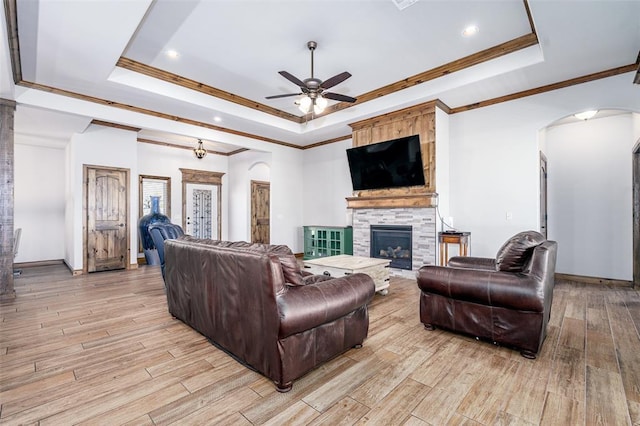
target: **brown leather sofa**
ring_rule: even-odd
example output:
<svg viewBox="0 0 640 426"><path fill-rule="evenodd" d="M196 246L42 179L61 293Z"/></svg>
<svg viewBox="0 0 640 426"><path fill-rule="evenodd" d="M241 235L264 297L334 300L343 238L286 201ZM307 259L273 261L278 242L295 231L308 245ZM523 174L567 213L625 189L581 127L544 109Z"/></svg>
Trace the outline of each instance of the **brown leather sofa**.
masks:
<svg viewBox="0 0 640 426"><path fill-rule="evenodd" d="M463 333L520 350L522 355L528 358L535 358L544 341L552 303L557 246L557 242L546 240L539 232L527 231L515 235L500 248L495 259L471 257L452 257L446 266L424 266L418 271L417 282L421 291L420 302L420 319L427 329L432 330L436 327Z"/></svg>
<svg viewBox="0 0 640 426"><path fill-rule="evenodd" d="M360 347L368 333L369 323L367 305L374 296L375 288L372 278L361 273L339 278L320 276L302 276L297 260L288 247L225 241L202 240L187 236L164 240L165 270L165 282L170 313L208 338L216 345L241 362L272 380L280 392L290 391L293 381L321 364L353 347Z"/></svg>

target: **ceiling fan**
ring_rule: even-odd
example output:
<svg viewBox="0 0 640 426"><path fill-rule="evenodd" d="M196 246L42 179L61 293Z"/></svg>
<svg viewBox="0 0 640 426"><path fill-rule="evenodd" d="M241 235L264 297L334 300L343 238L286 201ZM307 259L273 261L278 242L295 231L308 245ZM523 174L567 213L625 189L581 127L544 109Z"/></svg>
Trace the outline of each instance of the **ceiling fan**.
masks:
<svg viewBox="0 0 640 426"><path fill-rule="evenodd" d="M338 84L351 77L350 73L345 71L324 81L314 77L314 51L318 45L315 41L308 41L307 46L311 53L311 77L304 80L299 79L286 71L279 71L279 74L298 86L302 92L269 96L265 99L273 99L300 95L305 94L306 96L301 99L299 103L299 107L304 113L308 113L313 109L315 113L321 113L325 108L327 103L326 99L352 103L356 102L356 98L336 93L324 91Z"/></svg>

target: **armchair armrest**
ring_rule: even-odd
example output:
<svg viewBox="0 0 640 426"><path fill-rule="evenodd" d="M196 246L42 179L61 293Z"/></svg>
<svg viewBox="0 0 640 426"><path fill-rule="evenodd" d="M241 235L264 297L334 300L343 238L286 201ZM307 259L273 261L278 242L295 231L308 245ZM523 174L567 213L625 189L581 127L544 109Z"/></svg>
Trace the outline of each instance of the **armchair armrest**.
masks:
<svg viewBox="0 0 640 426"><path fill-rule="evenodd" d="M375 293L375 285L373 279L365 274L358 273L347 276L314 283L302 286L288 287L277 298L280 321L279 337L283 338L299 332L311 329L339 318L364 306L371 301Z"/></svg>
<svg viewBox="0 0 640 426"><path fill-rule="evenodd" d="M452 267L470 269L488 270L495 271L496 269L496 263L495 259L489 258L474 257L460 256L454 256L456 257L451 257L448 263L448 267Z"/></svg>
<svg viewBox="0 0 640 426"><path fill-rule="evenodd" d="M545 296L547 292L548 282L530 274L434 266L424 266L418 271L417 282L419 287L423 292L489 306L498 306L527 311L542 312L545 308Z"/></svg>

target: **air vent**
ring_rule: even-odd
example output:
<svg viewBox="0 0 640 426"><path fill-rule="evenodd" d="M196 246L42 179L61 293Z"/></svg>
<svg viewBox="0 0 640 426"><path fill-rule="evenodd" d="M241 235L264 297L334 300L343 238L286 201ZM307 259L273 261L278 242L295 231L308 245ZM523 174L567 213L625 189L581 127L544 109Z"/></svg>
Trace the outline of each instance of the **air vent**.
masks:
<svg viewBox="0 0 640 426"><path fill-rule="evenodd" d="M419 0L391 0L396 6L399 10L403 10L408 7L412 5L418 1Z"/></svg>

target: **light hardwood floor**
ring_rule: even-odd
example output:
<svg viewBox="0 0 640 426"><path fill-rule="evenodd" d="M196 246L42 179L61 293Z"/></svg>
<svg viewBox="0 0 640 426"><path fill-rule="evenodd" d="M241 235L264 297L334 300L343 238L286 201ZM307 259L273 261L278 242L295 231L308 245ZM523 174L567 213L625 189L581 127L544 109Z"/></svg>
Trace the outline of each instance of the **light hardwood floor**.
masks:
<svg viewBox="0 0 640 426"><path fill-rule="evenodd" d="M531 362L517 352L444 331L425 331L418 319L418 289L414 280L393 278L388 296L376 295L370 307L370 332L363 348L351 350L294 382L293 391L280 395L268 380L238 363L168 313L159 267L144 267L131 271L99 273L72 278L64 267L27 268L15 282L17 299L0 303L1 326L0 357L0 425L27 424L56 425L78 424L131 425L174 424L301 424L328 425L373 424L396 425L454 424L489 425L498 424L617 425L640 424L640 295L628 288L608 288L561 282L556 286L548 337L538 358Z"/></svg>

